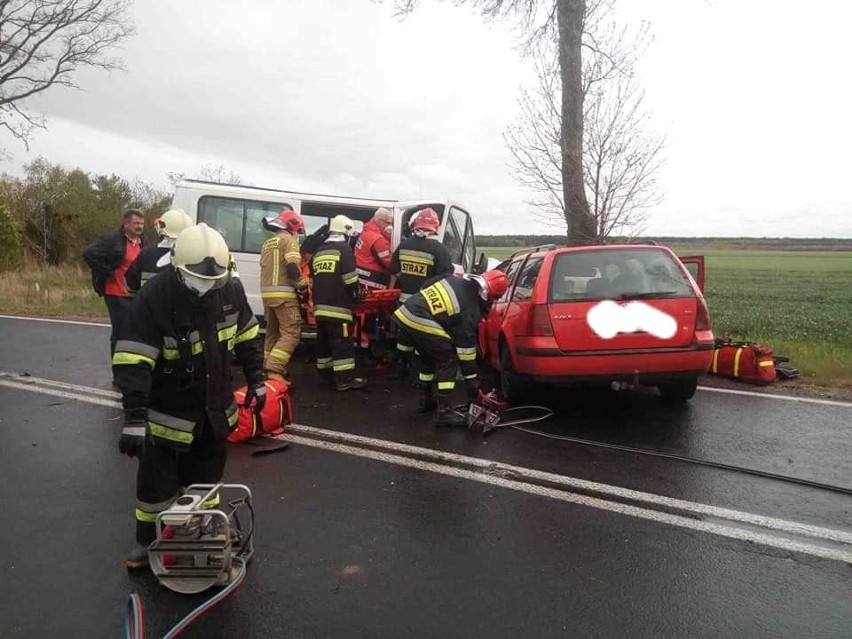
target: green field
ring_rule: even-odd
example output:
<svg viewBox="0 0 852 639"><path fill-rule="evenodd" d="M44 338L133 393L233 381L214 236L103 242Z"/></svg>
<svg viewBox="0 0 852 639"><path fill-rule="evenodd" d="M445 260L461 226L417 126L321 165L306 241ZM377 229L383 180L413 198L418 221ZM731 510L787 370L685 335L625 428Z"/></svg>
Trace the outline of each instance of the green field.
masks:
<svg viewBox="0 0 852 639"><path fill-rule="evenodd" d="M679 254L702 254L706 257L705 294L710 309L716 336L739 340L760 341L772 347L777 355L790 356L792 365L799 367L803 378L818 384L852 386L852 252L834 251L701 250L691 247L681 251L673 247ZM503 247L482 248L491 257L502 259L519 249Z"/></svg>

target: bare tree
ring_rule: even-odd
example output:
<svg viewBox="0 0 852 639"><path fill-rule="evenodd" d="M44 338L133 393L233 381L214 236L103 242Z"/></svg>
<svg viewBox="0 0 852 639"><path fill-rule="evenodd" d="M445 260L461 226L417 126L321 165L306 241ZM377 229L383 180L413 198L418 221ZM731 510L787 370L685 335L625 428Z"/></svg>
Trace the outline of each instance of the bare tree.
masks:
<svg viewBox="0 0 852 639"><path fill-rule="evenodd" d="M216 165L208 163L201 166L194 179L203 180L210 182L239 185L244 183L240 175L228 168L223 164ZM168 179L174 184L186 178L186 173L170 171L167 174Z"/></svg>
<svg viewBox="0 0 852 639"><path fill-rule="evenodd" d="M73 76L80 68L89 67L110 70L122 68L119 59L106 56L109 51L134 33L128 13L128 0L0 0L0 125L26 145L35 128L45 128L45 118L26 112L24 105L25 99L55 86L78 88Z"/></svg>
<svg viewBox="0 0 852 639"><path fill-rule="evenodd" d="M595 242L596 231L586 195L583 173L583 113L582 56L584 23L586 19L586 0L454 0L458 4L470 5L480 12L485 19L492 19L513 16L520 20L520 25L525 34L522 43L524 49L530 51L543 41L556 41L561 93L561 99L558 104L560 117L559 152L559 167L564 215L568 243L578 245ZM418 6L419 0L395 0L396 16L406 16Z"/></svg>
<svg viewBox="0 0 852 639"><path fill-rule="evenodd" d="M634 34L618 24L611 17L614 0L596 0L589 4L584 41L585 54L582 75L584 100L583 171L584 183L594 225L593 240L600 241L614 234L636 234L642 230L649 208L661 200L657 186L656 175L662 163L663 138L649 128L649 113L643 107L644 94L638 87L633 67L648 43L647 25L643 25ZM557 68L552 44L543 41L533 53L537 74L537 85L533 91L523 91L519 100L520 114L517 122L503 135L514 160L513 167L516 179L535 194L530 203L548 223L558 224L566 217L561 152L562 115L558 103L560 75Z"/></svg>

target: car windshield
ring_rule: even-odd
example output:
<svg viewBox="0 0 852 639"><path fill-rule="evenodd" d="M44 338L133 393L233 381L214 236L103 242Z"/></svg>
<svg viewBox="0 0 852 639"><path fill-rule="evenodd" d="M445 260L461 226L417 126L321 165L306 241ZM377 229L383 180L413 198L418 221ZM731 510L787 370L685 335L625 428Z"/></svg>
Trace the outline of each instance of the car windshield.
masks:
<svg viewBox="0 0 852 639"><path fill-rule="evenodd" d="M553 267L549 290L550 302L584 300L623 299L647 299L671 297L695 297L692 284L677 263L667 251L652 249L609 249L601 250L566 252L557 256Z"/></svg>

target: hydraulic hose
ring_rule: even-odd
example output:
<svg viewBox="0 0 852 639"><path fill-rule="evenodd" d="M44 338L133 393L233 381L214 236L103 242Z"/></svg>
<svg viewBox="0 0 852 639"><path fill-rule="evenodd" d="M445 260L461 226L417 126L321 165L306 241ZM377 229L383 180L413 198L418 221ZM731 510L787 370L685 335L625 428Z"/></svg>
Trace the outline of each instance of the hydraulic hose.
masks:
<svg viewBox="0 0 852 639"><path fill-rule="evenodd" d="M172 639L177 636L203 614L230 595L244 581L246 573L246 560L242 557L234 557L233 562L238 565L237 573L228 585L192 611L181 620L166 633L163 639ZM141 598L137 593L132 593L129 598L125 613L125 639L144 639L144 625Z"/></svg>

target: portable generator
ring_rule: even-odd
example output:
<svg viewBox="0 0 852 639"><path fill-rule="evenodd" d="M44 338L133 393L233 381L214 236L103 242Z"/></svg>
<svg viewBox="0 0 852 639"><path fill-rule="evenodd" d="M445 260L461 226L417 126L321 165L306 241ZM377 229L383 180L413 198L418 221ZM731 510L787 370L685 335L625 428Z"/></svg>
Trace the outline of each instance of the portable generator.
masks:
<svg viewBox="0 0 852 639"><path fill-rule="evenodd" d="M235 578L235 560L240 557L247 564L253 553L254 514L251 491L243 484L215 484L192 484L172 505L169 509L158 514L156 520L156 540L150 544L148 552L151 569L161 584L173 591L185 594L197 594L215 585L226 586ZM225 496L230 498L222 507Z"/></svg>

